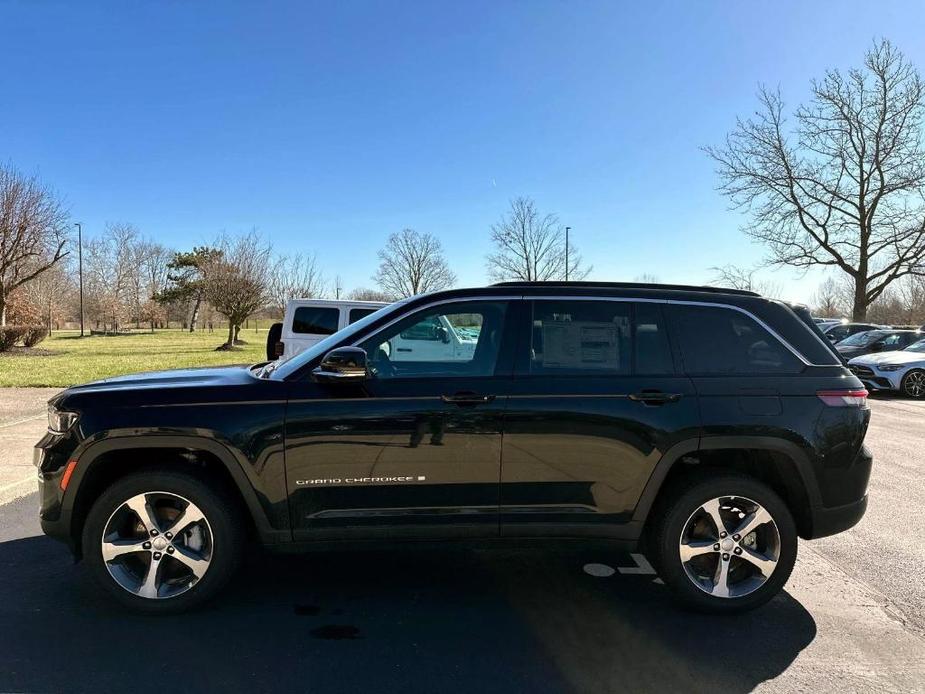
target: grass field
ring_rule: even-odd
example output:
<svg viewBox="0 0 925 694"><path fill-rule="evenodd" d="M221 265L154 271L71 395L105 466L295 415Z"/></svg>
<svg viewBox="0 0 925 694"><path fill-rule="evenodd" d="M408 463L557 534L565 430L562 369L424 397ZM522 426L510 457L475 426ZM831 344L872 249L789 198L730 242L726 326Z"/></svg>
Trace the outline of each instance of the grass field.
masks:
<svg viewBox="0 0 925 694"><path fill-rule="evenodd" d="M0 353L0 386L54 386L63 387L112 376L136 372L178 368L249 363L265 361L266 330L257 332L241 330L240 338L249 342L238 350L230 352L215 352L215 348L223 342L227 334L225 330L189 333L181 330L160 330L154 333L144 332L113 336L90 336L82 338L75 332L58 333L40 343L36 349L42 353Z"/></svg>

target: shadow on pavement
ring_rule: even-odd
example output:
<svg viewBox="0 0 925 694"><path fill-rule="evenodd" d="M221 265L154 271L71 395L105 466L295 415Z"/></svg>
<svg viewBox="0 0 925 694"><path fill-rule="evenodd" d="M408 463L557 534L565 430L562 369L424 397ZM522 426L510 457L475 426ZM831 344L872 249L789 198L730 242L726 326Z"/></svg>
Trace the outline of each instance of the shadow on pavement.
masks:
<svg viewBox="0 0 925 694"><path fill-rule="evenodd" d="M332 553L295 557L256 556L216 603L198 612L168 618L136 617L109 603L62 546L42 536L0 542L0 691L222 691L415 692L521 692L674 690L745 692L783 672L817 633L813 619L799 603L784 593L758 612L736 617L715 618L681 612L671 602L666 588L644 575L589 576L581 568L591 561L626 565L628 561L589 551L544 553L522 550Z"/></svg>

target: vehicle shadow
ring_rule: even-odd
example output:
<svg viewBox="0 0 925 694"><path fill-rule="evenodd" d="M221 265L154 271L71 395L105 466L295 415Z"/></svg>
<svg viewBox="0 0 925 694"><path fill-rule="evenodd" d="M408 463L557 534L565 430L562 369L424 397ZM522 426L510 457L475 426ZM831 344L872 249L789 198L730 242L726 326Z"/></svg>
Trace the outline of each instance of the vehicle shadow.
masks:
<svg viewBox="0 0 925 694"><path fill-rule="evenodd" d="M201 611L170 617L143 617L124 612L101 594L82 567L72 564L66 549L46 537L32 537L0 543L0 632L6 636L0 654L0 691L222 691L417 692L702 691L745 692L782 673L815 637L816 625L807 611L786 592L757 612L719 619L680 611L652 575L591 576L582 569L589 562L636 566L631 557L612 558L590 551L473 550L338 552L300 556L255 555L221 598Z"/></svg>

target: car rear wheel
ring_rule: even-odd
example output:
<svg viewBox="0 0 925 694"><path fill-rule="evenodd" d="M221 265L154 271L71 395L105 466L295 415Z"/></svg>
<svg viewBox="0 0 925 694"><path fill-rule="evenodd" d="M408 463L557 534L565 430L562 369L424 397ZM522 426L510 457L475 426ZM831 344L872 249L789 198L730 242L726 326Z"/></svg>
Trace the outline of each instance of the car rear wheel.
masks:
<svg viewBox="0 0 925 694"><path fill-rule="evenodd" d="M902 380L902 392L909 397L918 398L925 397L925 371L918 369L913 369L906 374Z"/></svg>
<svg viewBox="0 0 925 694"><path fill-rule="evenodd" d="M134 474L117 481L102 494L90 510L83 534L84 556L94 577L118 601L135 610L148 613L173 613L187 610L204 602L220 591L240 563L245 535L234 511L234 503L202 480L178 471L161 470Z"/></svg>
<svg viewBox="0 0 925 694"><path fill-rule="evenodd" d="M738 612L755 608L765 603L780 591L792 572L797 552L797 532L792 516L783 501L767 485L746 476L723 475L704 479L675 493L662 508L662 517L654 539L655 560L660 576L684 605L702 611L718 613Z"/></svg>

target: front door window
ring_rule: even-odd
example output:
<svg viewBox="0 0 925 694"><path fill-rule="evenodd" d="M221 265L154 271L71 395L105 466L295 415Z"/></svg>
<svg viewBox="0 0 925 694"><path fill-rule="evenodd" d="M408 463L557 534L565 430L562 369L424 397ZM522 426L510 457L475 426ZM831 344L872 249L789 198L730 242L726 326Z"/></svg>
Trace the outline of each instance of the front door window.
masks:
<svg viewBox="0 0 925 694"><path fill-rule="evenodd" d="M487 377L494 374L498 359L506 304L502 302L472 302L448 304L419 312L381 331L359 345L367 352L372 373L376 379L419 378Z"/></svg>

